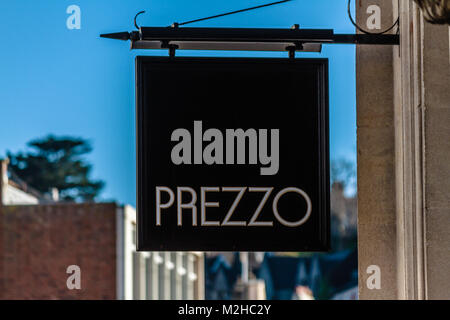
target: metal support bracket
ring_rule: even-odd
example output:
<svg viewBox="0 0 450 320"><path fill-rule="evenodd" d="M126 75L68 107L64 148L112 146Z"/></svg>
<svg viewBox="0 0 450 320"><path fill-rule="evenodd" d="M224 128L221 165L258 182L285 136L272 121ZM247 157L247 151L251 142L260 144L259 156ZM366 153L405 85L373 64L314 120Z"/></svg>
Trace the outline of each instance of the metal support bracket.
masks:
<svg viewBox="0 0 450 320"><path fill-rule="evenodd" d="M258 51L289 51L291 58L298 51L320 52L320 45L343 44L370 45L400 45L400 35L394 34L373 35L369 34L335 34L332 29L302 29L295 25L289 29L235 28L198 28L180 27L175 23L170 27L140 27L138 31L113 33L99 35L104 38L123 40L132 40L132 49L159 49L163 47L174 53L174 49L187 50L223 50Z"/></svg>
<svg viewBox="0 0 450 320"><path fill-rule="evenodd" d="M170 44L168 41L164 40L162 41L161 42L161 48L167 48L169 53L169 57L172 58L176 57L175 56L176 49L180 48L179 47L178 45L174 44Z"/></svg>

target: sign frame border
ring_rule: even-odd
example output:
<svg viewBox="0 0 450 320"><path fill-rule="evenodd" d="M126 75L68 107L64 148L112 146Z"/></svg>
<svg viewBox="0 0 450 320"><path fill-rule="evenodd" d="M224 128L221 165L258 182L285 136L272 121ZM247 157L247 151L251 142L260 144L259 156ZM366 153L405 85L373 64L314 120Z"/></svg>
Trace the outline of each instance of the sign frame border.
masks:
<svg viewBox="0 0 450 320"><path fill-rule="evenodd" d="M300 252L328 252L331 248L331 242L330 226L331 222L330 211L330 164L329 121L329 78L328 74L329 66L329 62L328 58L297 58L293 59L289 58L241 57L171 57L163 56L136 56L135 61L135 69L136 129L136 251L142 252L149 251L181 251L185 252L192 251L212 251L207 249L157 248L144 245L143 229L138 221L142 221L142 198L138 197L143 188L142 185L143 180L140 176L143 166L142 151L141 153L143 143L142 138L142 115L144 96L142 73L143 64L148 61L166 63L175 61L196 62L207 61L261 62L303 64L313 64L317 65L317 71L319 111L318 135L320 144L319 153L319 164L322 174L319 183L319 207L318 211L320 228L320 232L319 237L320 245L316 247L312 247ZM234 249L217 248L216 251L238 251ZM290 248L285 250L281 249L276 251L283 252L291 252ZM268 251L266 250L255 250L258 251Z"/></svg>

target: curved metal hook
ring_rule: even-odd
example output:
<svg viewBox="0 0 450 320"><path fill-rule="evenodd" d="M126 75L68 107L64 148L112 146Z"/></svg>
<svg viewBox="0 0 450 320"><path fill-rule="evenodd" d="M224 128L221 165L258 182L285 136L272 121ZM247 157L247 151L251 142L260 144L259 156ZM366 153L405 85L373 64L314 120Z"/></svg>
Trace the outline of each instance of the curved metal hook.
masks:
<svg viewBox="0 0 450 320"><path fill-rule="evenodd" d="M134 24L137 30L141 29L140 28L137 24L136 20L139 15L145 13L145 11L141 11L137 13L134 18Z"/></svg>

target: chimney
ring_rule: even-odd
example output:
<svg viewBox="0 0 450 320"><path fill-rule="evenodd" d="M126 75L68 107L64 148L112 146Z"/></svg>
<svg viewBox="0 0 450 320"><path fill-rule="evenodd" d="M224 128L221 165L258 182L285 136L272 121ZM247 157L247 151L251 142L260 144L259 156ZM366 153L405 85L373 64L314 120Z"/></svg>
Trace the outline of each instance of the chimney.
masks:
<svg viewBox="0 0 450 320"><path fill-rule="evenodd" d="M338 195L343 196L344 190L344 186L342 182L336 181L338 182L333 182L332 187L332 191L336 192Z"/></svg>
<svg viewBox="0 0 450 320"><path fill-rule="evenodd" d="M9 159L0 159L0 206L3 205L3 201L5 192L6 191L6 187L8 184L8 169Z"/></svg>
<svg viewBox="0 0 450 320"><path fill-rule="evenodd" d="M54 202L58 202L59 200L59 190L56 188L51 188L51 197Z"/></svg>

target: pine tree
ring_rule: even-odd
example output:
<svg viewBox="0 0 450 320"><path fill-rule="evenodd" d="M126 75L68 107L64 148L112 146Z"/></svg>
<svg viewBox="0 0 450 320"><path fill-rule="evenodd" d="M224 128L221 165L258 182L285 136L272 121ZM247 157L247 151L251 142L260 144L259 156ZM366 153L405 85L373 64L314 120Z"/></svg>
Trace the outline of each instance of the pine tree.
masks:
<svg viewBox="0 0 450 320"><path fill-rule="evenodd" d="M18 177L35 189L43 193L49 192L53 188L58 188L60 199L64 201L93 201L99 194L104 185L104 181L94 181L89 178L92 167L89 163L87 163L83 156L91 152L92 148L88 141L80 138L68 137L57 137L50 135L42 139L33 140L27 143L30 150L13 154L9 152L7 154L10 161L10 167Z"/></svg>

